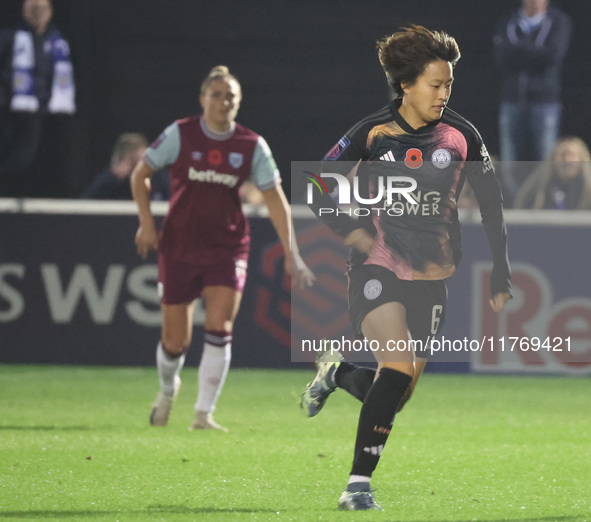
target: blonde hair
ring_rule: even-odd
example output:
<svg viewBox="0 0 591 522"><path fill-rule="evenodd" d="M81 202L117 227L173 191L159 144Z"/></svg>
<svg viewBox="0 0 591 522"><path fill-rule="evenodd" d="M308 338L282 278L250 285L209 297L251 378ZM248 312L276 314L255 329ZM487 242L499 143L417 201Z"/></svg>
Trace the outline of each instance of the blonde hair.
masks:
<svg viewBox="0 0 591 522"><path fill-rule="evenodd" d="M207 76L201 84L200 95L204 95L208 87L213 81L222 80L232 80L236 82L241 93L241 88L240 83L235 76L230 73L228 67L223 65L220 65L213 67Z"/></svg>
<svg viewBox="0 0 591 522"><path fill-rule="evenodd" d="M123 158L127 154L141 148L147 148L149 143L146 137L142 133L127 132L118 136L112 150L111 157L111 165L115 164Z"/></svg>
<svg viewBox="0 0 591 522"><path fill-rule="evenodd" d="M580 210L587 209L591 209L591 155L589 149L585 143L581 138L574 136L565 136L558 140L548 161L544 161L525 181L518 193L515 200L514 207L520 209L540 209L544 208L547 189L554 175L554 168L552 160L554 160L559 147L565 143L571 142L577 146L579 150L581 166L581 174L583 181L583 186L578 203L575 209Z"/></svg>

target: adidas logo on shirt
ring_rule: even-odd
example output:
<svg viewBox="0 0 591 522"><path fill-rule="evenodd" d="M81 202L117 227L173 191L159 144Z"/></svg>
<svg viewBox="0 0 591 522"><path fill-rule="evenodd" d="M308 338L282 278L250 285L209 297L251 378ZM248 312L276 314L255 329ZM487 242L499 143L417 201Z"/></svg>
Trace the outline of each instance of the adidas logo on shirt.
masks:
<svg viewBox="0 0 591 522"><path fill-rule="evenodd" d="M388 151L386 154L382 155L379 159L385 161L396 161L392 151Z"/></svg>

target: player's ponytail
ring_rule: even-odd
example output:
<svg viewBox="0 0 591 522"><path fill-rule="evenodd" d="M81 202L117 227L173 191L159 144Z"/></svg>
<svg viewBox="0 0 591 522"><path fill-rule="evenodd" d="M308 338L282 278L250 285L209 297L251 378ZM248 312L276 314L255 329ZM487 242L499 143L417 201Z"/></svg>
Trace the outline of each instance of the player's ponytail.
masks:
<svg viewBox="0 0 591 522"><path fill-rule="evenodd" d="M234 75L231 74L228 67L224 65L218 65L213 67L207 76L202 83L200 91L200 95L204 95L208 87L213 81L222 80L231 80L235 81L240 88L240 84Z"/></svg>

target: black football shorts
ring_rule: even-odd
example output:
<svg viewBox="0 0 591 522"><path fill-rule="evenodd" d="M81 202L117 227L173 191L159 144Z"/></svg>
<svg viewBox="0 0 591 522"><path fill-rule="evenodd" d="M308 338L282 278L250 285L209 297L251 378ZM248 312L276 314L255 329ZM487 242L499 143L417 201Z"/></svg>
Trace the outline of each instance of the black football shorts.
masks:
<svg viewBox="0 0 591 522"><path fill-rule="evenodd" d="M411 281L399 279L392 271L377 265L359 265L351 268L348 273L349 279L348 294L351 323L356 334L362 335L362 323L366 315L373 310L386 303L393 302L400 302L407 310L407 323L412 339L421 341L423 347L427 347L429 340L434 338L443 326L445 318L445 308L447 296L447 280L438 280L434 281L418 280ZM417 349L416 356L427 357L431 351L423 351L419 354Z"/></svg>

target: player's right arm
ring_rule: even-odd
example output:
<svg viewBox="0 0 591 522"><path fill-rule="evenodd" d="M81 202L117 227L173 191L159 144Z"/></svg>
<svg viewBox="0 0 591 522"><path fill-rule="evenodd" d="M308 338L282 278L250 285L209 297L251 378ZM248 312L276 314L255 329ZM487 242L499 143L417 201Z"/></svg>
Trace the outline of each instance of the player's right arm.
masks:
<svg viewBox="0 0 591 522"><path fill-rule="evenodd" d="M158 246L158 237L154 218L150 206L150 180L155 171L142 159L136 166L131 176L131 187L134 200L138 207L139 226L135 238L135 242L138 253L144 260L150 250L157 250Z"/></svg>
<svg viewBox="0 0 591 522"><path fill-rule="evenodd" d="M155 172L174 163L178 158L180 151L180 134L177 122L173 123L154 141L146 151L144 157L135 168L131 176L131 186L133 197L138 207L139 225L135 238L138 254L145 259L150 250L158 250L158 236L154 219L150 206L151 178Z"/></svg>
<svg viewBox="0 0 591 522"><path fill-rule="evenodd" d="M323 178L328 189L328 193L319 194L314 191L312 204L309 205L314 214L318 217L338 235L344 238L344 243L362 253L368 253L372 250L374 241L371 235L353 219L345 213L339 213L337 205L331 195L335 189L337 183L329 178ZM323 158L321 165L321 172L334 172L346 176L352 184L355 175L360 162L366 158L365 144L367 133L363 126L358 124L348 131ZM332 213L320 213L321 208L333 209Z"/></svg>

